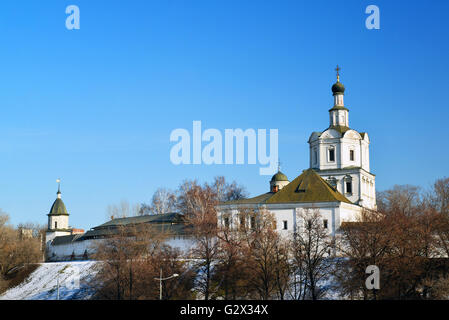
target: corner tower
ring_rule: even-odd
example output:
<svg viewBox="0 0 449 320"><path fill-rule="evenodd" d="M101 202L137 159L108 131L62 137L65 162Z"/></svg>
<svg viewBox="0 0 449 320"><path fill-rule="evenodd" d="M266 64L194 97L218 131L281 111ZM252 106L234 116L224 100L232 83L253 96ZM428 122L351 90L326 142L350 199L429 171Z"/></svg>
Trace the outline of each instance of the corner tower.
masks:
<svg viewBox="0 0 449 320"><path fill-rule="evenodd" d="M353 203L369 209L376 209L375 184L375 175L370 172L369 149L369 138L367 133L360 133L354 130L349 127L349 109L344 106L344 97L345 87L340 81L340 76L339 71L341 70L337 65L337 81L333 84L332 89L334 103L333 107L329 110L329 127L325 130L321 132L313 132L310 137L308 142L310 146L310 167L313 169L338 191L344 195Z"/></svg>
<svg viewBox="0 0 449 320"><path fill-rule="evenodd" d="M71 235L71 230L69 227L69 214L64 203L61 198L60 184L60 180L58 178L58 186L57 197L52 206L49 213L47 214L48 218L48 227L46 235L46 240L47 242L52 240L56 237L66 235Z"/></svg>

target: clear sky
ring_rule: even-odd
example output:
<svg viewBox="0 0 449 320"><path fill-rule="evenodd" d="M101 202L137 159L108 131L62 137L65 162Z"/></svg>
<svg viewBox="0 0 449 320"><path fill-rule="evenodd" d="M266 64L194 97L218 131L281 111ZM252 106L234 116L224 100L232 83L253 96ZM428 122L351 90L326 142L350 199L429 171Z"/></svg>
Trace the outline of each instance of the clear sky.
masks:
<svg viewBox="0 0 449 320"><path fill-rule="evenodd" d="M341 80L346 87L345 103L349 110L350 127L370 133L371 170L376 176L377 189L382 190L397 184L412 184L428 187L435 179L448 175L449 149L449 25L447 21L449 1L372 1L350 0L339 1L173 0L144 1L54 0L38 1L8 0L0 3L0 155L0 207L10 214L13 223L29 221L43 223L57 192L56 178L62 178L62 197L69 211L71 226L88 229L105 221L107 205L117 203L124 199L132 203L148 202L157 187L175 188L185 179L198 178L202 183L220 174L244 184L253 196L267 191L269 177L259 175L259 165L173 165L170 161L170 132L178 127L192 131L192 120L201 120L204 128L279 129L279 153L283 171L291 180L309 166L307 139L312 131L324 130L328 125L328 109L332 107L331 85L335 82L335 65L342 66ZM80 30L67 30L65 7L72 4L80 6ZM373 3L380 8L380 30L367 30L365 8Z"/></svg>

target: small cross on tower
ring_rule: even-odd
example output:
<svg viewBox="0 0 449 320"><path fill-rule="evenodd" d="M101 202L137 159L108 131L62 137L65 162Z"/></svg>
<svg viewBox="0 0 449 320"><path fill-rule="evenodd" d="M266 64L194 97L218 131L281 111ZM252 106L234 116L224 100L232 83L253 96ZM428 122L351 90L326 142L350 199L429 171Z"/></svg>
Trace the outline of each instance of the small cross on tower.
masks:
<svg viewBox="0 0 449 320"><path fill-rule="evenodd" d="M337 83L339 80L339 72L341 69L338 65L337 63L337 66L335 70L336 70L337 79Z"/></svg>

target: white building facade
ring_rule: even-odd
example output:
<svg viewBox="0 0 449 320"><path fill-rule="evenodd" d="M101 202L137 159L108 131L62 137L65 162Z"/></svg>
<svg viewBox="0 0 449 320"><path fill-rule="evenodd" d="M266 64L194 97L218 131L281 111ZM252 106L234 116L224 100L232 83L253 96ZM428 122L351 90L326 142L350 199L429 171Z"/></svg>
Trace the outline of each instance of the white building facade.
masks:
<svg viewBox="0 0 449 320"><path fill-rule="evenodd" d="M376 209L375 182L375 177L370 171L369 137L367 133L360 133L355 130L349 128L349 111L344 105L344 94L345 88L339 81L339 76L337 76L337 82L332 86L332 90L334 98L334 105L329 111L329 117L330 125L324 132L313 132L310 137L308 142L310 146L310 168L313 168L321 176L352 202L368 209Z"/></svg>
<svg viewBox="0 0 449 320"><path fill-rule="evenodd" d="M269 192L250 199L245 199L221 203L218 207L218 225L229 227L239 227L239 213L242 209L267 210L272 213L276 222L276 229L279 233L287 236L294 233L301 222L301 213L312 210L318 210L324 227L331 236L335 236L343 222L356 221L363 209L376 210L375 177L370 171L369 150L369 138L367 133L361 133L349 128L349 111L344 105L344 86L340 82L337 72L337 81L332 87L334 105L329 111L329 127L321 132L313 132L308 141L310 148L310 168L291 181L280 171L271 178Z"/></svg>

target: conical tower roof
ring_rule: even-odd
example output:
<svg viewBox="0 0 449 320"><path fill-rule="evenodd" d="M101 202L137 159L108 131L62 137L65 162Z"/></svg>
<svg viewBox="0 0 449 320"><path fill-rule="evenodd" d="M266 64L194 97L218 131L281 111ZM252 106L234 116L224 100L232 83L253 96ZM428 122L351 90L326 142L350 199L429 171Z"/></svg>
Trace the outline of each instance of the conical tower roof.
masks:
<svg viewBox="0 0 449 320"><path fill-rule="evenodd" d="M54 202L50 210L49 215L69 215L67 211L66 207L62 199L58 198L54 201Z"/></svg>
<svg viewBox="0 0 449 320"><path fill-rule="evenodd" d="M68 213L65 205L61 198L60 184L60 180L59 179L57 180L58 184L57 198L54 202L52 206L48 215L69 215Z"/></svg>

